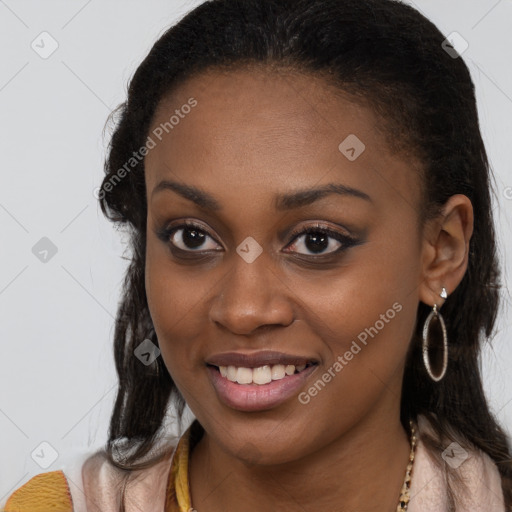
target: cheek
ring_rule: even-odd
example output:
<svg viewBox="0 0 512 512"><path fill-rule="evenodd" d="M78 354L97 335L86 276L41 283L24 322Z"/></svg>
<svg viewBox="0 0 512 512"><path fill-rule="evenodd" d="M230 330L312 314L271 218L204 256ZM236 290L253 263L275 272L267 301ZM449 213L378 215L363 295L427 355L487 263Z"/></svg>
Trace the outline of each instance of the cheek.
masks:
<svg viewBox="0 0 512 512"><path fill-rule="evenodd" d="M193 266L181 266L173 263L165 244L148 236L145 273L146 291L149 309L160 347L162 357L169 372L180 388L182 377L202 368L200 348L206 340L208 329L208 295L211 291L212 284L223 277L218 271L212 270L199 273Z"/></svg>
<svg viewBox="0 0 512 512"><path fill-rule="evenodd" d="M350 264L324 287L308 285L303 297L315 297L315 301L309 300L310 309L305 320L325 349L324 365L299 397L299 401L307 408L311 428L321 428L325 417L333 417L332 424L348 426L353 420L378 407L379 400L390 404L400 396L403 364L414 331L418 301L417 283L419 268L419 254L413 244L396 244L396 240L383 238L361 247L352 268Z"/></svg>
<svg viewBox="0 0 512 512"><path fill-rule="evenodd" d="M384 234L373 238L366 244L358 248L351 261L325 281L313 280L301 282L301 295L306 306L307 322L319 338L323 340L328 350L327 362L335 361L341 355L348 363L346 367L359 368L353 375L355 380L372 375L380 380L389 381L402 364L415 327L418 300L418 282L420 274L420 251L413 230L407 239L403 230L389 237L384 229L380 231ZM404 243L404 239L413 241Z"/></svg>

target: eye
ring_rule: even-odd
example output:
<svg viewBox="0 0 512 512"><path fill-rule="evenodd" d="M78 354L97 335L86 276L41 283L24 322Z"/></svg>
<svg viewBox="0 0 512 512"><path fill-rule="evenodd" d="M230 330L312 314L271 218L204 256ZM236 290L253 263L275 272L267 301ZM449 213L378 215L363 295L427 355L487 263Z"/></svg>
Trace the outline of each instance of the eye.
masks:
<svg viewBox="0 0 512 512"><path fill-rule="evenodd" d="M184 252L198 252L214 250L218 250L218 243L199 226L190 222L169 229L165 229L160 237L176 248ZM215 242L213 243L207 244L208 240Z"/></svg>
<svg viewBox="0 0 512 512"><path fill-rule="evenodd" d="M346 235L326 227L319 225L315 225L293 232L294 240L293 244L286 246L294 248L292 252L297 252L304 255L321 256L340 252L356 244L356 240ZM309 251L311 252L301 252L301 250Z"/></svg>

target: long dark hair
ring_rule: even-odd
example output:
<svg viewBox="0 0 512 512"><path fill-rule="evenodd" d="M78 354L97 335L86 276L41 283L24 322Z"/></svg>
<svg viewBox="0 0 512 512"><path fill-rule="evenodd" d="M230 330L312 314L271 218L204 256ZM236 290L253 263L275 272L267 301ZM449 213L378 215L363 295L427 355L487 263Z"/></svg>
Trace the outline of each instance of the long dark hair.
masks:
<svg viewBox="0 0 512 512"><path fill-rule="evenodd" d="M130 260L115 324L114 349L119 385L105 452L112 463L127 470L150 466L158 457L148 457L160 437L169 405L175 404L180 417L184 404L160 356L152 365L144 366L133 354L136 347L146 338L158 345L147 302L144 278L147 210L143 158L136 162L129 160L147 141L151 121L160 100L190 77L210 68L238 69L249 65L272 66L321 76L355 98L370 105L381 117L391 145L418 158L422 165L424 205L420 220L430 219L453 194L465 194L474 207L474 232L470 243L469 266L462 281L443 306L449 340L449 371L442 381L434 384L423 367L421 348L421 328L431 308L422 303L418 305L417 326L406 361L401 406L401 421L407 431L409 418L427 417L438 436L430 440L432 451L439 455L445 446L441 440L455 432L493 458L501 474L507 507L512 505L512 465L508 438L490 411L482 385L479 360L482 343L492 335L499 304L499 271L491 206L491 175L480 131L473 82L462 58L454 58L442 46L445 37L431 22L411 7L393 0L207 0L161 36L132 77L127 100L114 113L115 127L110 143L100 195L101 210L113 222L126 225L130 234ZM115 453L122 438L135 450L121 461Z"/></svg>

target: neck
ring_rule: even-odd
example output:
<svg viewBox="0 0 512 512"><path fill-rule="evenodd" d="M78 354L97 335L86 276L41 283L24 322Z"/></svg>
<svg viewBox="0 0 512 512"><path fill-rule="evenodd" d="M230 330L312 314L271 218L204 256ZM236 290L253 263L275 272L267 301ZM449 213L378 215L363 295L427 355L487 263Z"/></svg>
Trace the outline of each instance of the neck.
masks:
<svg viewBox="0 0 512 512"><path fill-rule="evenodd" d="M385 419L378 414L365 417L350 430L322 449L301 459L276 466L251 466L225 452L206 433L191 454L189 474L193 508L199 512L218 512L228 510L243 510L247 512L266 510L297 511L303 505L317 509L344 511L363 510L370 512L395 512L404 478L410 451L409 439L398 418L391 420L387 412Z"/></svg>

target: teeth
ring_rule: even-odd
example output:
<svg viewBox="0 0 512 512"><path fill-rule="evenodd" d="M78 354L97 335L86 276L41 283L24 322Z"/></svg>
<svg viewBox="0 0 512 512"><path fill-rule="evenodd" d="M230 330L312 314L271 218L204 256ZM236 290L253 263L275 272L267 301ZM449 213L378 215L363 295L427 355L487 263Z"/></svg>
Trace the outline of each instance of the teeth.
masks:
<svg viewBox="0 0 512 512"><path fill-rule="evenodd" d="M236 377L236 381L240 384L248 384L252 383L253 379L253 373L252 369L248 368L240 367L237 370Z"/></svg>
<svg viewBox="0 0 512 512"><path fill-rule="evenodd" d="M295 373L295 366L293 365L288 365L285 367L285 371L286 375L291 375Z"/></svg>
<svg viewBox="0 0 512 512"><path fill-rule="evenodd" d="M236 382L237 370L238 369L234 366L228 366L227 369L227 379L233 382Z"/></svg>
<svg viewBox="0 0 512 512"><path fill-rule="evenodd" d="M240 384L253 384L262 385L270 383L271 381L280 380L287 376L293 375L296 371L301 372L306 368L306 364L298 365L299 366L278 364L276 365L265 365L261 367L252 368L229 366L220 366L219 369L222 376L232 382L236 382Z"/></svg>
<svg viewBox="0 0 512 512"><path fill-rule="evenodd" d="M285 365L281 365L277 364L279 365L273 365L271 369L271 379L274 380L279 380L284 378L285 376Z"/></svg>
<svg viewBox="0 0 512 512"><path fill-rule="evenodd" d="M271 370L270 366L266 365L264 366L253 369L252 376L252 382L259 385L266 384L272 381Z"/></svg>

